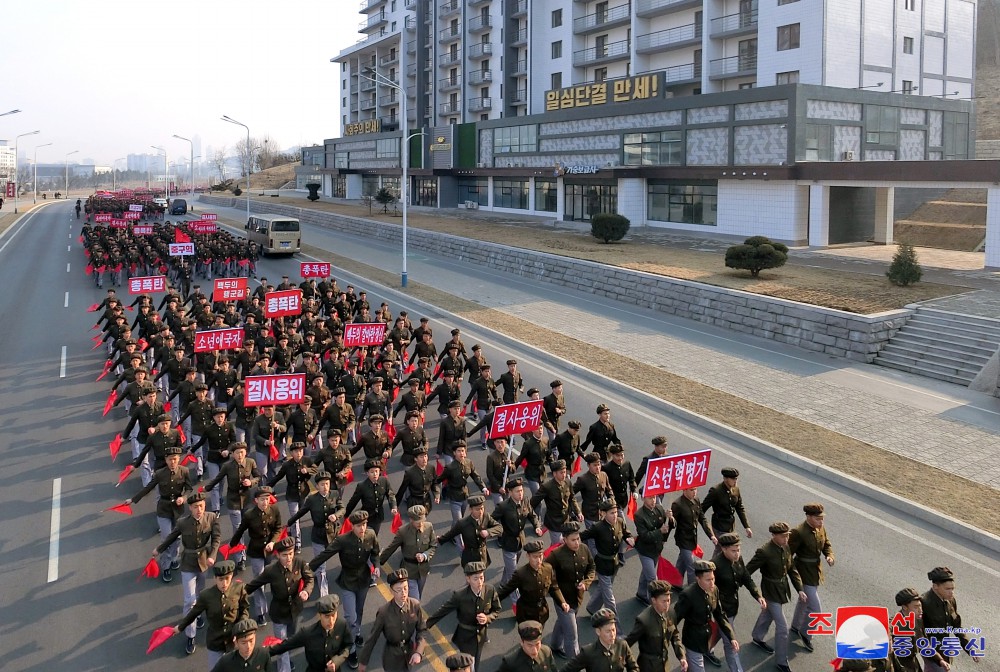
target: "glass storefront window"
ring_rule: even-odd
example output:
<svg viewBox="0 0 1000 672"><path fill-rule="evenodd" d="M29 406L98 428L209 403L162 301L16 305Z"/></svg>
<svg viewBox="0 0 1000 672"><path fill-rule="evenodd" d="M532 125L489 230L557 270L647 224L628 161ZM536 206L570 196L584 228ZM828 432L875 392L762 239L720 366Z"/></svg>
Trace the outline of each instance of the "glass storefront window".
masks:
<svg viewBox="0 0 1000 672"><path fill-rule="evenodd" d="M500 128L494 129L494 154L525 152L537 152L537 125L526 125Z"/></svg>
<svg viewBox="0 0 1000 672"><path fill-rule="evenodd" d="M340 175L335 175L332 179L332 196L336 198L346 198L346 176Z"/></svg>
<svg viewBox="0 0 1000 672"><path fill-rule="evenodd" d="M565 212L564 219L568 221L589 221L594 214L603 213L617 213L617 184L565 184Z"/></svg>
<svg viewBox="0 0 1000 672"><path fill-rule="evenodd" d="M527 180L502 180L494 179L493 190L493 207L528 210L528 203L529 189Z"/></svg>
<svg viewBox="0 0 1000 672"><path fill-rule="evenodd" d="M475 202L481 206L488 206L489 201L488 184L488 178L459 178L457 181L457 202L462 205L467 201Z"/></svg>
<svg viewBox="0 0 1000 672"><path fill-rule="evenodd" d="M648 133L633 133L625 134L623 140L624 153L623 158L623 165L682 165L683 157L683 140L681 131L663 131Z"/></svg>
<svg viewBox="0 0 1000 672"><path fill-rule="evenodd" d="M368 196L373 196L378 192L379 186L379 175L364 175L362 179L362 194Z"/></svg>
<svg viewBox="0 0 1000 672"><path fill-rule="evenodd" d="M535 210L545 212L557 212L557 180L535 179Z"/></svg>
<svg viewBox="0 0 1000 672"><path fill-rule="evenodd" d="M657 221L713 226L717 226L717 184L690 184L650 180L647 185L647 219Z"/></svg>
<svg viewBox="0 0 1000 672"><path fill-rule="evenodd" d="M414 182L414 193L412 197L412 203L416 205L430 207L438 207L437 178L429 177L431 178L416 178Z"/></svg>

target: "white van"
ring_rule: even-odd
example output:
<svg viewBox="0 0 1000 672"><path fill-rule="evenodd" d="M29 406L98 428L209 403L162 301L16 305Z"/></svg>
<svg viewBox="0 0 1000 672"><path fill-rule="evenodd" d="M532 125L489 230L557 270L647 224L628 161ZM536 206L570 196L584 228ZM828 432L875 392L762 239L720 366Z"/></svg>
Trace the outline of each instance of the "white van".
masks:
<svg viewBox="0 0 1000 672"><path fill-rule="evenodd" d="M255 242L263 254L279 253L284 254L294 254L301 251L301 233L299 219L278 215L255 215L250 217L246 226L248 240Z"/></svg>

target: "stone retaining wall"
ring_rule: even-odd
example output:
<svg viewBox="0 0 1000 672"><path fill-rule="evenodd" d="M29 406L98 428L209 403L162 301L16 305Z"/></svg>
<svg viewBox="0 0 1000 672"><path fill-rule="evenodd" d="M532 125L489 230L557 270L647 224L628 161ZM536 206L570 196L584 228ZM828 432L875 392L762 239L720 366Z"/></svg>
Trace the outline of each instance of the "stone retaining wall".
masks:
<svg viewBox="0 0 1000 672"><path fill-rule="evenodd" d="M862 315L682 280L565 257L418 229L409 228L408 243L410 249L465 261L527 278L546 282L610 298L622 302L831 355L870 363L888 340L905 324L912 311L904 309L869 315ZM293 216L304 222L359 236L401 243L402 228L400 224L387 223L297 207L251 201L251 211ZM243 199L201 196L200 200L206 204L225 207L242 207Z"/></svg>
<svg viewBox="0 0 1000 672"><path fill-rule="evenodd" d="M975 158L979 160L996 160L1000 159L1000 140L976 140Z"/></svg>

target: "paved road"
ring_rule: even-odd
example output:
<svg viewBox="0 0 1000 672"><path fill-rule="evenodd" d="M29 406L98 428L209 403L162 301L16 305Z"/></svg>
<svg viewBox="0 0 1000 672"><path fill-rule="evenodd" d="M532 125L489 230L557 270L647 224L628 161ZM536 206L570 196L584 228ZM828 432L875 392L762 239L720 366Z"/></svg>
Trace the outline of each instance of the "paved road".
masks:
<svg viewBox="0 0 1000 672"><path fill-rule="evenodd" d="M173 640L152 656L143 655L150 631L180 616L180 585L136 579L156 540L151 500L138 504L133 518L98 512L138 488L134 479L117 491L113 486L119 467L111 466L106 443L124 424L122 411L99 417L107 385L93 382L103 363L87 336L94 317L84 311L102 295L82 277L82 254L75 240L79 228L65 203L44 208L0 240L0 280L10 290L0 297L0 331L6 346L0 353L0 422L7 429L0 438L4 458L0 570L0 590L7 607L0 618L5 670L204 670L204 648L186 658L180 638ZM612 394L600 390L600 379L568 365L536 364L526 348L502 349L490 332L470 330L465 341L482 343L491 363L517 357L529 384L544 386L555 376L566 380L570 415L589 423L600 400L610 404L630 459L637 464L654 434L667 433L676 452L708 446L714 449L713 473L726 463L738 466L753 525L762 534L771 519L800 520L802 502L818 499L827 503L829 530L840 558L824 591L825 605L890 604L892 596L902 586L926 587L925 572L935 565L948 564L959 576L959 600L966 624L982 627L988 638L1000 630L995 601L1000 569L995 557L936 530L911 523L904 513L880 511L862 498L837 492L800 472L756 455L711 434L660 417L635 396ZM458 559L453 547L441 550L424 606L434 610L458 584ZM633 600L639 563L632 555L616 581L622 617L627 624L638 610ZM504 618L495 627L482 670L495 670L501 654L514 648L513 618ZM57 577L50 582L50 530L53 480L61 479L61 516ZM824 671L834 649L828 639L809 655L793 645L793 670ZM358 284L376 302L385 297L397 311L406 307L414 316L426 312L369 283ZM266 260L260 269L270 277L296 273L297 260ZM774 669L759 651L747 649L744 658L748 671ZM754 616L746 606L737 623L737 631L745 641ZM503 566L496 551L486 579L495 583ZM438 530L446 529L447 511L438 509L430 517ZM380 597L371 595L365 621L370 624ZM61 347L67 346L66 377L60 380ZM994 657L975 669L997 672L1000 668ZM438 334L450 323L430 310ZM450 637L455 622L446 618L439 629ZM748 555L761 539L757 536L745 544ZM583 625L584 641L592 641L592 633ZM318 244L307 229L306 243ZM482 467L483 452L473 456ZM965 660L959 669L973 669ZM423 669L441 669L430 662Z"/></svg>

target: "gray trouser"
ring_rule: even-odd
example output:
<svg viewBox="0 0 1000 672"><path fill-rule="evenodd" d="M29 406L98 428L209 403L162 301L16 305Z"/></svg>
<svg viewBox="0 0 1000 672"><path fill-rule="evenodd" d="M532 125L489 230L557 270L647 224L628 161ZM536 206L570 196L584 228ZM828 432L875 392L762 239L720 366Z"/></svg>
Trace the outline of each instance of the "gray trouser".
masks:
<svg viewBox="0 0 1000 672"><path fill-rule="evenodd" d="M180 543L177 539L162 553L158 557L158 562L161 570L169 569L172 563L178 560L179 555ZM174 527L174 521L169 518L157 516L156 520L159 528L161 540L165 540Z"/></svg>
<svg viewBox="0 0 1000 672"><path fill-rule="evenodd" d="M314 570L315 584L319 591L318 595L321 597L328 595L329 591L326 564L325 562ZM325 549L325 545L312 543L313 557L318 556Z"/></svg>
<svg viewBox="0 0 1000 672"><path fill-rule="evenodd" d="M487 445L486 441L487 442L489 426L485 424L480 431L481 446L485 449ZM487 416L487 412L481 409L477 411L477 417L480 423Z"/></svg>
<svg viewBox="0 0 1000 672"><path fill-rule="evenodd" d="M553 649L558 649L564 652L568 657L575 657L579 652L579 641L577 615L576 608L564 613L561 608L555 610L556 620L552 635L551 645Z"/></svg>
<svg viewBox="0 0 1000 672"><path fill-rule="evenodd" d="M343 615L352 635L355 640L362 635L361 627L363 619L363 612L366 599L369 589L369 585L365 585L357 591L353 591L345 589L340 592L343 608Z"/></svg>
<svg viewBox="0 0 1000 672"><path fill-rule="evenodd" d="M289 536L293 537L296 543L297 548L301 548L301 537L299 520L297 520L289 531ZM296 514L300 507L300 502L288 499L287 504L290 518Z"/></svg>
<svg viewBox="0 0 1000 672"><path fill-rule="evenodd" d="M183 593L183 613L188 613L193 606L199 594L205 588L205 573L201 572L191 572L181 571L181 578ZM195 621L184 630L185 637L195 638L197 625Z"/></svg>
<svg viewBox="0 0 1000 672"><path fill-rule="evenodd" d="M284 640L294 635L297 629L297 623L294 622L290 625L275 623L273 625L273 635L279 639ZM279 657L277 667L277 672L291 672L291 662L289 653L284 653Z"/></svg>
<svg viewBox="0 0 1000 672"><path fill-rule="evenodd" d="M208 664L208 669L209 671L213 670L220 659L224 656L225 652L219 652L213 651L209 649L207 652Z"/></svg>
<svg viewBox="0 0 1000 672"><path fill-rule="evenodd" d="M506 584L514 574L517 568L517 564L519 560L520 552L511 552L504 550L502 554L504 565L503 576L502 574L501 584ZM511 596L512 603L515 604L519 598L519 590L515 590Z"/></svg>
<svg viewBox="0 0 1000 672"><path fill-rule="evenodd" d="M468 509L468 505L466 500L457 501L449 499L449 502L453 524L461 520L467 513ZM455 544L460 548L465 548L460 535L455 538Z"/></svg>
<svg viewBox="0 0 1000 672"><path fill-rule="evenodd" d="M799 631L800 633L805 634L808 627L810 613L822 613L821 605L818 593L818 586L803 585L802 591L807 595L807 602L803 603L797 600L791 623L791 627Z"/></svg>
<svg viewBox="0 0 1000 672"><path fill-rule="evenodd" d="M686 651L686 657L688 664L688 672L705 672L704 661L704 654L693 651L689 648Z"/></svg>
<svg viewBox="0 0 1000 672"><path fill-rule="evenodd" d="M209 498L209 511L219 512L221 504L220 486L217 486L207 493ZM221 465L207 460L205 464L206 475L209 481L217 476L220 470Z"/></svg>
<svg viewBox="0 0 1000 672"><path fill-rule="evenodd" d="M692 550L679 549L678 559L676 564L676 568L687 584L693 583L695 579L695 572L694 567L695 559Z"/></svg>
<svg viewBox="0 0 1000 672"><path fill-rule="evenodd" d="M264 592L266 588L262 587L252 594L252 601L253 607L252 611L254 616L265 615L268 613L268 603ZM263 558L256 558L250 557L249 562L252 574L254 578L258 577L263 571L266 565L266 560Z"/></svg>
<svg viewBox="0 0 1000 672"><path fill-rule="evenodd" d="M531 494L534 495L539 489L541 484L539 482L528 479L526 479L525 484Z"/></svg>
<svg viewBox="0 0 1000 672"><path fill-rule="evenodd" d="M234 534L239 527L242 519L242 511L238 508L228 508L228 514L233 530ZM236 553L230 556L231 561L238 562L245 559L247 554L243 550L242 552ZM246 533L242 537L237 543L246 545Z"/></svg>
<svg viewBox="0 0 1000 672"><path fill-rule="evenodd" d="M732 645L732 641L720 630L720 637L723 643L726 661L730 672L744 672L739 653L735 651ZM735 628L734 617L727 615L727 619L732 627Z"/></svg>
<svg viewBox="0 0 1000 672"><path fill-rule="evenodd" d="M549 533L551 545L559 544L563 542L563 533L550 528Z"/></svg>
<svg viewBox="0 0 1000 672"><path fill-rule="evenodd" d="M774 644L776 665L787 665L787 654L789 634L787 622L783 613L782 604L768 599L766 610L762 610L752 631L752 638L763 642L773 621L775 628L775 637Z"/></svg>
<svg viewBox="0 0 1000 672"><path fill-rule="evenodd" d="M648 590L648 586L651 581L656 580L656 571L657 559L645 556L640 554L639 557L641 566L641 570L636 595L649 601L650 598Z"/></svg>
<svg viewBox="0 0 1000 672"><path fill-rule="evenodd" d="M592 614L596 613L600 609L606 607L610 609L615 613L617 622L617 606L612 584L614 577L597 573L596 577L596 581L592 586L592 591L591 598L587 606L587 610Z"/></svg>

